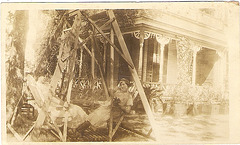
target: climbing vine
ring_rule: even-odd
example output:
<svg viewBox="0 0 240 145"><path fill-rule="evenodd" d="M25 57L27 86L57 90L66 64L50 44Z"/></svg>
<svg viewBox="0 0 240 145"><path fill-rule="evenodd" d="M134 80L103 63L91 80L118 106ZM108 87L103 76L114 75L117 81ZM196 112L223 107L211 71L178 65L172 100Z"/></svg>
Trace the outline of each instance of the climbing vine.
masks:
<svg viewBox="0 0 240 145"><path fill-rule="evenodd" d="M192 79L191 77L192 75L192 50L190 48L189 43L187 39L183 37L180 37L180 41L179 39L177 46L177 59L178 77L178 84L190 84Z"/></svg>

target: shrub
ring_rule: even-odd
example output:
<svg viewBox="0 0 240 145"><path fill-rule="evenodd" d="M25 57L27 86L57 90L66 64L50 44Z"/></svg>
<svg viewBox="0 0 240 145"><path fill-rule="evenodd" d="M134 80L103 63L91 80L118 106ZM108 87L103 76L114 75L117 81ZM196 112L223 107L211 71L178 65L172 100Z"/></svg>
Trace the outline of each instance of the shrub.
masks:
<svg viewBox="0 0 240 145"><path fill-rule="evenodd" d="M225 94L222 94L221 90L219 87L207 86L201 86L195 85L197 86L192 85L188 84L190 85L172 85L167 86L164 92L163 96L166 97L171 97L175 100L173 101L184 103L189 103L202 102L213 103L222 102L224 97L222 96Z"/></svg>

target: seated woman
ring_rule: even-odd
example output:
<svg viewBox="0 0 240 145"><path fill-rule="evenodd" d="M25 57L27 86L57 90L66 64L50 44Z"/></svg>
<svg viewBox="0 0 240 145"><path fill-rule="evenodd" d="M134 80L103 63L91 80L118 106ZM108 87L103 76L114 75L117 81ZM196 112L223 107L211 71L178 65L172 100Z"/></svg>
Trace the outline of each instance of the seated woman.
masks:
<svg viewBox="0 0 240 145"><path fill-rule="evenodd" d="M131 93L128 91L130 84L130 83L127 79L123 78L122 78L119 83L118 88L114 93L114 106L115 106L119 107L122 111L126 113L130 113L131 109L131 106L133 106L133 101Z"/></svg>
<svg viewBox="0 0 240 145"><path fill-rule="evenodd" d="M112 111L113 119L117 121L122 114L122 112L126 113L130 113L131 109L131 106L133 106L133 101L131 93L128 91L129 87L130 84L128 80L124 78L122 78L119 83L118 86L118 88L114 91L113 96L114 98ZM105 127L106 127L108 119L109 121L111 109L111 104L110 100L106 100L105 103L88 115L87 120L82 124L78 126L77 130L83 134L84 130L85 130L90 126L93 128L97 128L102 127L105 123Z"/></svg>

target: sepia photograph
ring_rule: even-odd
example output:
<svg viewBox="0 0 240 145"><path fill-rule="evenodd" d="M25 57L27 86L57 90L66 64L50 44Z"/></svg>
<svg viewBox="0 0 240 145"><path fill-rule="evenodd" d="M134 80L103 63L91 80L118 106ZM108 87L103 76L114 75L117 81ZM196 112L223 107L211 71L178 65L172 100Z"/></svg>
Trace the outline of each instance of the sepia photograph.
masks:
<svg viewBox="0 0 240 145"><path fill-rule="evenodd" d="M64 142L69 143L116 143L120 142L141 143L172 143L176 144L187 143L201 144L212 143L240 143L240 96L239 92L240 86L239 76L240 72L239 25L239 2L156 2L152 3L31 3L1 3L1 114L2 144L24 144Z"/></svg>

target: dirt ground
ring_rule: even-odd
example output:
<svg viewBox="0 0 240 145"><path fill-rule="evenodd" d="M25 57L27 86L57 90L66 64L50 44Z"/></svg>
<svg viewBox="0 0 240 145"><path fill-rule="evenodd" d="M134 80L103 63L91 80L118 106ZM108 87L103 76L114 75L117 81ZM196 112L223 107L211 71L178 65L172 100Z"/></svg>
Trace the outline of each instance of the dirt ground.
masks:
<svg viewBox="0 0 240 145"><path fill-rule="evenodd" d="M229 122L228 115L211 115L183 116L181 117L167 116L168 115L161 117L160 116L155 118L160 131L160 135L157 137L164 142L169 143L204 143L227 143L227 142L229 138ZM143 119L144 118L141 119L144 124L145 122L145 125L140 125L138 118L130 120L128 121L137 126L133 128L141 131L146 133L150 129L149 124L147 118ZM127 137L119 140L129 141L132 140Z"/></svg>
<svg viewBox="0 0 240 145"><path fill-rule="evenodd" d="M228 115L206 115L188 116L176 117L168 115L163 116L156 116L157 125L160 131L160 135L157 137L165 143L227 143L229 136L228 131L229 133L228 123L229 125L228 119ZM131 116L127 116L123 123L133 129L146 133L149 131L150 127L149 122L146 115L133 115ZM116 134L114 138L114 142L134 142L139 141L144 142L153 141L148 139L132 133L119 129ZM51 133L43 132L38 139L42 141L49 141L54 142L59 140L54 137ZM8 131L7 140L13 142L18 140ZM36 141L35 139L33 140L30 136L26 140L27 142ZM155 136L152 133L151 136Z"/></svg>

